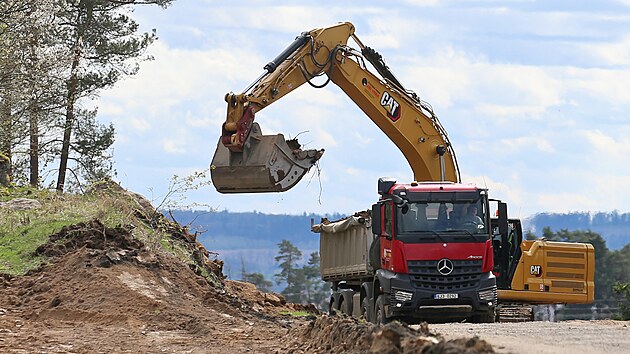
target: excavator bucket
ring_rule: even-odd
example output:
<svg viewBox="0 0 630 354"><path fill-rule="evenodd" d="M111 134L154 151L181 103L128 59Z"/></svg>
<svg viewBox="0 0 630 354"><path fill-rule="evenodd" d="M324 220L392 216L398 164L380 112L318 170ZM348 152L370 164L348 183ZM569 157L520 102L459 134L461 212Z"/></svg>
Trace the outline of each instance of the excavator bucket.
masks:
<svg viewBox="0 0 630 354"><path fill-rule="evenodd" d="M243 152L232 152L222 144L220 138L211 165L211 177L214 185L219 193L247 193L270 192L283 192L297 184L306 173L319 159L325 150L302 150L296 139L286 140L282 134L274 135L262 135L261 129L257 123L253 123L249 136L245 142Z"/></svg>

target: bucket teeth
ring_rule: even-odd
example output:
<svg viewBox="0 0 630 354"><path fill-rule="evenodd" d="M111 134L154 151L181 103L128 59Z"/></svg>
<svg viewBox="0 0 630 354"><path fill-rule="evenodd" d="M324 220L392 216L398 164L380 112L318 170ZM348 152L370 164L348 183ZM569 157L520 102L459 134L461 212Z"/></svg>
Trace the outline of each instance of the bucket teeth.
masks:
<svg viewBox="0 0 630 354"><path fill-rule="evenodd" d="M211 175L213 183L218 192L223 193L283 192L295 186L323 154L324 150L302 150L296 139L285 140L283 134L273 135L263 135L258 124L254 122L249 136L246 141L242 152L231 152L219 141L211 165Z"/></svg>

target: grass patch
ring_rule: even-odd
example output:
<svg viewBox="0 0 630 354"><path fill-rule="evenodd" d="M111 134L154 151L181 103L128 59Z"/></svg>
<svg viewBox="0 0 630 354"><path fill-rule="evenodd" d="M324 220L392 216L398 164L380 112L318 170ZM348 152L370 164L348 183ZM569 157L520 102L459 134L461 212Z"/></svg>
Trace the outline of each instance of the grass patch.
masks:
<svg viewBox="0 0 630 354"><path fill-rule="evenodd" d="M47 242L50 235L58 231L64 226L72 224L79 221L78 220L52 221L46 221L38 220L35 222L15 227L9 232L5 230L4 225L0 227L0 272L16 275L24 274L29 270L37 267L43 262L42 258L33 256L37 248Z"/></svg>
<svg viewBox="0 0 630 354"><path fill-rule="evenodd" d="M158 253L169 253L187 264L198 266L198 272L216 286L222 286L219 277L210 273L209 269L192 254L198 249L189 242L173 235L178 234L177 227L156 213L148 203L126 192L119 187L98 189L92 194L81 195L73 194L59 194L53 191L31 189L26 187L0 187L0 202L5 202L17 198L26 198L38 200L42 207L24 211L13 210L6 207L0 207L0 272L18 276L38 267L48 259L41 257L35 257L34 252L40 246L48 242L50 236L60 231L63 227L96 219L100 220L105 226L112 228L123 225L131 225L133 236L144 243L150 251Z"/></svg>
<svg viewBox="0 0 630 354"><path fill-rule="evenodd" d="M38 200L41 204L40 208L23 211L11 210L7 208L0 208L0 272L15 275L21 275L34 268L38 267L44 260L33 255L37 247L46 243L51 235L60 231L63 227L98 218L105 226L114 227L125 224L133 224L136 228L133 234L146 243L155 245L160 248L161 239L167 237L153 230L134 217L134 201L128 196L120 194L77 195L67 194L60 195L54 192L43 190L35 190L23 188L15 189L4 188L0 192L0 201L6 201L16 198L28 198Z"/></svg>

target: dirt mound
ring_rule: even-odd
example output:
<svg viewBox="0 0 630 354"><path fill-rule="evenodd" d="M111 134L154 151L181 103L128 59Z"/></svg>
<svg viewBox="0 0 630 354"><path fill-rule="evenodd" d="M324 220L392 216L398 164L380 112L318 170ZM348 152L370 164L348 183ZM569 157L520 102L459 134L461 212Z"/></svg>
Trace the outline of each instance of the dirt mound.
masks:
<svg viewBox="0 0 630 354"><path fill-rule="evenodd" d="M144 248L144 244L139 240L133 238L132 233L133 227L129 225L112 228L107 227L99 220L96 219L91 221L63 227L58 233L51 235L47 243L37 248L36 255L50 257L57 257L65 255L84 247L90 249L116 252L119 251L139 251Z"/></svg>
<svg viewBox="0 0 630 354"><path fill-rule="evenodd" d="M428 353L432 354L445 353L494 353L490 344L477 338L462 339L446 341L441 337L429 331L428 325L424 323L416 328L396 321L380 327L370 323L347 317L337 317L321 316L299 328L293 329L288 335L295 339L288 343L284 350L290 353Z"/></svg>
<svg viewBox="0 0 630 354"><path fill-rule="evenodd" d="M198 269L165 252L155 253L147 249L142 242L133 237L133 228L124 226L108 229L98 219L64 228L51 237L49 242L37 249L36 253L50 258L51 262L20 277L0 277L0 352L13 351L87 352L104 351L148 352L162 348L169 352L188 350L213 353L217 342L221 342L237 351L244 351L250 347L262 348L261 352L267 352L264 344L254 345L252 341L271 341L286 333L286 321L281 315L274 316L274 305L284 306L281 300L270 295L255 308L255 294L251 299L241 298L235 287L229 286L230 282L217 282L199 275ZM203 252L198 252L198 256L203 258Z"/></svg>

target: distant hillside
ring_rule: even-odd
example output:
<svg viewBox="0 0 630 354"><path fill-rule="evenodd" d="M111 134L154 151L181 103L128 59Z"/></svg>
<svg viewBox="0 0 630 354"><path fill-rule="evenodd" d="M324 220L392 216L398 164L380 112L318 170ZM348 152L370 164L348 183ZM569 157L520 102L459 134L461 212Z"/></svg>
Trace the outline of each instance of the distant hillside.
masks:
<svg viewBox="0 0 630 354"><path fill-rule="evenodd" d="M529 218L524 221L524 228L535 234L540 236L544 227L550 227L552 231L556 232L561 229L566 229L570 231L579 230L590 230L600 234L606 240L608 248L612 250L620 249L630 242L630 213L619 213L615 211L608 213L600 212L596 213L580 212L562 214L548 213L543 213L537 214Z"/></svg>

